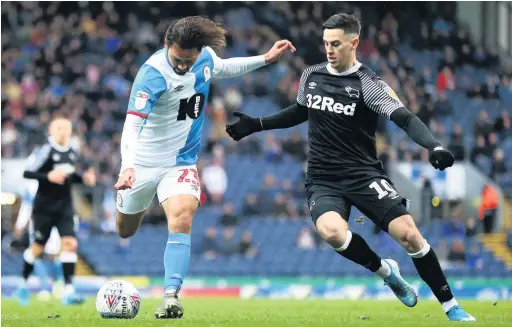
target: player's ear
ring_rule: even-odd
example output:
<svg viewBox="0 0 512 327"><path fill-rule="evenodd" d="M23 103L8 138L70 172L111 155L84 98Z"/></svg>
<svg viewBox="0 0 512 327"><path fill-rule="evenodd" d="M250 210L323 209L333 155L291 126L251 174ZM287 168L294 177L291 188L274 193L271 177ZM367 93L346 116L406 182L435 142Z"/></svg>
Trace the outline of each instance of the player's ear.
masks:
<svg viewBox="0 0 512 327"><path fill-rule="evenodd" d="M358 46L360 41L359 38L360 37L356 37L352 40L351 44L352 46L352 50L356 50Z"/></svg>

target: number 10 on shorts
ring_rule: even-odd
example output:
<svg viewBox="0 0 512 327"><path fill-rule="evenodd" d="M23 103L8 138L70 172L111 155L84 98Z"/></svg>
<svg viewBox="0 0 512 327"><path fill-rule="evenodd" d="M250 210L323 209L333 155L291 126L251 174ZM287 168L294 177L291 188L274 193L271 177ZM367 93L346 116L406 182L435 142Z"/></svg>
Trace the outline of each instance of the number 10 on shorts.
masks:
<svg viewBox="0 0 512 327"><path fill-rule="evenodd" d="M389 197L394 199L398 197L398 194L396 190L394 190L392 186L384 179L383 178L380 182L381 186L377 181L372 182L369 186L369 188L374 189L378 194L378 198L379 200L383 198L389 194Z"/></svg>

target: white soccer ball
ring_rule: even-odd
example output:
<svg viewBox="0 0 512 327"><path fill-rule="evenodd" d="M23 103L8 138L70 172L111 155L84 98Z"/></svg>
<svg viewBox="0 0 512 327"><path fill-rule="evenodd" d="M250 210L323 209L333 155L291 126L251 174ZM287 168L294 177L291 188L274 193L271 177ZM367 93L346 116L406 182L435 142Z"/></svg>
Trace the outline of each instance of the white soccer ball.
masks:
<svg viewBox="0 0 512 327"><path fill-rule="evenodd" d="M122 280L113 280L103 285L98 292L96 299L96 308L101 317L105 319L131 319L135 318L139 311L141 300L138 290L130 283Z"/></svg>

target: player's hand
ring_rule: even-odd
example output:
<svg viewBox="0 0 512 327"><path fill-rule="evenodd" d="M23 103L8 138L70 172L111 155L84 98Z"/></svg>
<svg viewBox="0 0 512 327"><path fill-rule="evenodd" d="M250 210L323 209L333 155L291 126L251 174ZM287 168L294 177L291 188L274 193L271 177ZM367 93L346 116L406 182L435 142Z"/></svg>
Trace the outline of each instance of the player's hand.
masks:
<svg viewBox="0 0 512 327"><path fill-rule="evenodd" d="M95 186L96 184L96 175L93 169L91 168L89 168L82 176L83 181L85 185L91 186Z"/></svg>
<svg viewBox="0 0 512 327"><path fill-rule="evenodd" d="M293 54L296 50L296 49L290 41L286 40L282 40L275 42L274 46L264 55L265 59L265 62L268 64L277 61L284 53L284 52L289 49Z"/></svg>
<svg viewBox="0 0 512 327"><path fill-rule="evenodd" d="M430 152L429 160L433 167L442 171L447 168L452 166L454 163L454 157L452 153L441 146L437 146L432 150Z"/></svg>
<svg viewBox="0 0 512 327"><path fill-rule="evenodd" d="M226 127L226 131L230 137L237 141L253 133L257 132L262 131L262 126L260 118L255 118L241 112L235 111L237 112L233 112L233 116L240 118L236 123L227 125Z"/></svg>
<svg viewBox="0 0 512 327"><path fill-rule="evenodd" d="M63 185L65 182L68 176L68 175L64 170L60 169L54 169L47 174L47 179L52 183Z"/></svg>
<svg viewBox="0 0 512 327"><path fill-rule="evenodd" d="M134 168L129 168L123 171L114 187L115 187L116 190L120 190L131 189L133 184L135 181L135 172Z"/></svg>

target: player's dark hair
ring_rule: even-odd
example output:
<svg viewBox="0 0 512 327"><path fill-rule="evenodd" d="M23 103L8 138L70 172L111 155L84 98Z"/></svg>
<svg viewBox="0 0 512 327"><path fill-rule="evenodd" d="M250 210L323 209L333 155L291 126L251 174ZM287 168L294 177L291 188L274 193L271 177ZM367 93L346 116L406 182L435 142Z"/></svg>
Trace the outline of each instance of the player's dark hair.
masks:
<svg viewBox="0 0 512 327"><path fill-rule="evenodd" d="M226 36L227 32L220 24L216 23L209 19L199 16L191 16L189 17L181 18L170 25L166 33L165 39L169 48L174 43L178 44L181 49L196 49L200 50L205 46L217 47L226 45Z"/></svg>
<svg viewBox="0 0 512 327"><path fill-rule="evenodd" d="M63 112L59 111L52 114L51 119L50 121L54 121L60 119L71 120L69 115Z"/></svg>
<svg viewBox="0 0 512 327"><path fill-rule="evenodd" d="M333 15L326 20L323 25L323 29L340 29L344 30L345 34L355 34L360 35L361 28L361 24L359 20L356 16L350 14L342 13Z"/></svg>

